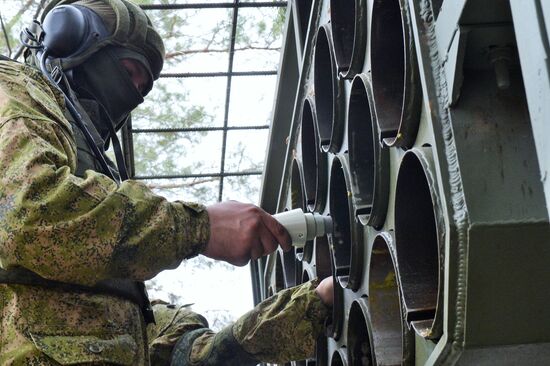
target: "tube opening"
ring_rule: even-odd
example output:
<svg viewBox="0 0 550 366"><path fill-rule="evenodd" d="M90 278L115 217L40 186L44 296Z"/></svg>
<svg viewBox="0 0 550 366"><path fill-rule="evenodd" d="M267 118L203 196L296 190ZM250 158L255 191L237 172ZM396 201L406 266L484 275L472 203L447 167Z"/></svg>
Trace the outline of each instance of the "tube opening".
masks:
<svg viewBox="0 0 550 366"><path fill-rule="evenodd" d="M333 273L335 277L342 286L351 288L355 290L359 287L362 270L362 231L359 224L355 220L349 185L349 170L345 158L335 157L332 165L330 179L330 214L333 220L334 227L333 232L329 237L331 244L333 263Z"/></svg>
<svg viewBox="0 0 550 366"><path fill-rule="evenodd" d="M303 249L303 254L302 252L301 260L305 262L311 263L312 259L313 259L314 245L315 245L313 240L309 241L307 241Z"/></svg>
<svg viewBox="0 0 550 366"><path fill-rule="evenodd" d="M335 153L339 150L343 133L343 124L339 123L337 129L338 111L338 86L337 73L331 39L330 25L323 25L318 30L316 40L314 56L314 80L315 102L317 117L318 134L321 148L325 152L330 151Z"/></svg>
<svg viewBox="0 0 550 366"><path fill-rule="evenodd" d="M356 214L361 223L380 229L384 223L387 210L387 203L389 191L389 158L388 151L379 142L378 129L369 78L364 74L359 74L353 80L350 94L348 114L348 146L351 177L351 184L356 207Z"/></svg>
<svg viewBox="0 0 550 366"><path fill-rule="evenodd" d="M293 248L287 252L282 252L283 262L284 268L283 266L284 271L285 287L292 287L297 285L297 274L300 272L298 267L298 262L296 259L296 249Z"/></svg>
<svg viewBox="0 0 550 366"><path fill-rule="evenodd" d="M318 279L323 279L330 276L332 272L330 255L329 242L327 235L320 237L315 238L315 266Z"/></svg>
<svg viewBox="0 0 550 366"><path fill-rule="evenodd" d="M368 303L372 328L372 343L375 357L377 365L401 365L403 357L403 323L401 315L401 307L396 269L391 254L389 244L384 236L380 235L375 238L372 248L369 277L369 290Z"/></svg>
<svg viewBox="0 0 550 366"><path fill-rule="evenodd" d="M303 186L305 190L304 194L306 207L311 211L315 211L319 212L325 204L326 184L326 174L327 164L326 157L320 150L316 137L316 132L315 115L311 99L307 98L304 102L302 113L301 136L301 149L303 168Z"/></svg>
<svg viewBox="0 0 550 366"><path fill-rule="evenodd" d="M351 78L363 67L365 40L365 20L366 4L361 0L330 0L330 9L331 23L334 43L335 55L338 67L338 73L345 78Z"/></svg>
<svg viewBox="0 0 550 366"><path fill-rule="evenodd" d="M350 309L348 321L348 333L347 337L348 343L348 358L350 361L351 365L374 365L370 329L370 325L367 320L368 319L367 304L365 297L353 302Z"/></svg>
<svg viewBox="0 0 550 366"><path fill-rule="evenodd" d="M399 265L400 283L408 321L434 319L437 304L439 281L439 266L438 233L434 208L438 204L431 199L435 194L426 163L422 163L419 157L411 150L404 156L399 169L396 188L395 215L395 243L397 258Z"/></svg>
<svg viewBox="0 0 550 366"><path fill-rule="evenodd" d="M301 208L302 210L306 210L306 200L304 192L304 187L303 170L300 163L297 159L294 159L292 164L290 188L291 192L291 209Z"/></svg>
<svg viewBox="0 0 550 366"><path fill-rule="evenodd" d="M341 336L345 320L344 297L344 290L341 286L333 285L333 297L332 316L327 327L328 335L338 341Z"/></svg>
<svg viewBox="0 0 550 366"><path fill-rule="evenodd" d="M415 140L418 127L420 107L419 102L418 79L414 45L408 19L410 18L406 1L400 0L391 0L387 1L375 0L373 4L370 47L373 91L381 140L389 146L411 147Z"/></svg>
<svg viewBox="0 0 550 366"><path fill-rule="evenodd" d="M342 350L338 349L332 355L330 365L333 366L343 366L348 365L347 359L345 355Z"/></svg>

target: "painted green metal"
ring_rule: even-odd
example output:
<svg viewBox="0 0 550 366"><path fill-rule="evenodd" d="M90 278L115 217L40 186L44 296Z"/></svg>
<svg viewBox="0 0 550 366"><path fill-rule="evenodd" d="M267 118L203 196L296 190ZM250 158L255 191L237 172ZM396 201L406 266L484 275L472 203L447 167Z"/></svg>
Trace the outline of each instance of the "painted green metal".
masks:
<svg viewBox="0 0 550 366"><path fill-rule="evenodd" d="M313 72L315 33L321 26L331 28L331 16L347 9L365 15L360 28L369 35L363 51L362 82L370 88L371 75L384 65L384 54L372 55L372 42L378 42L377 51L386 47L370 27L396 5L401 11L407 61L403 72L404 90L419 90L414 97L419 100L418 113L407 113L406 102L401 112L401 127L409 136L393 136L408 143L384 146L379 119L389 105L376 97L376 88L384 88L384 78L378 78L370 108L357 106L358 87L340 73L342 89L334 103L347 106L334 123L343 126L341 146L322 154L328 167L338 167L324 172L329 185L326 189L329 205L314 208L321 214L339 216L338 206L349 205L349 228L360 227L361 235L349 233L349 250L342 252L341 242L333 234L306 247L309 251L295 255L303 280L316 275L316 263L325 265L332 258L334 277L338 279L335 291L335 304L325 339L318 344L317 365L345 364L362 366L368 358L372 364L437 365L550 365L550 231L549 214L550 126L550 4L543 0L379 0L355 1L361 11L347 0L344 7L335 11L336 1L314 1L295 89L287 92L295 96L294 102L276 100L276 104L292 109L292 118L284 121L273 120L273 129L284 126L287 140L270 139L270 149L286 149L285 153L267 158L284 161L284 168L271 172L270 184L278 183L262 203L279 211L293 207L291 181L292 164L305 169L302 152L308 139L299 138L303 100L316 101ZM357 191L358 178L386 184L373 192L383 214L374 225L367 220L370 198ZM277 270L285 272L285 264L272 255L261 275L264 283L275 283ZM383 313L379 306L391 293L400 311ZM357 136L356 125L361 122L358 110L363 112L369 133ZM341 169L347 169L347 185L335 178ZM418 66L418 78L410 78L406 67ZM375 166L371 162L383 153L388 162ZM361 161L374 176L363 179ZM372 148L372 131L376 131L379 148ZM297 173L292 174L292 187L297 186ZM372 182L362 184L370 193ZM367 148L359 148L363 136Z"/></svg>

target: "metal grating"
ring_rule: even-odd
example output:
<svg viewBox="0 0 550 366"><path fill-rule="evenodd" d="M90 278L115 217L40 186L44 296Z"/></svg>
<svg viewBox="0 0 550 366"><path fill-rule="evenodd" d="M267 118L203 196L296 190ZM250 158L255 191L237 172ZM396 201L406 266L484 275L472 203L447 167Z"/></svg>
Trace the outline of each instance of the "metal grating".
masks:
<svg viewBox="0 0 550 366"><path fill-rule="evenodd" d="M233 78L237 76L272 76L277 75L277 70L254 70L238 71L234 70L235 47L239 17L239 10L243 8L279 8L287 6L287 1L259 2L244 2L236 0L232 2L203 3L159 4L152 4L140 5L144 10L149 11L155 10L162 11L189 9L231 9L232 13L227 72L187 72L183 73L171 72L162 73L160 77L164 79L174 78L179 79L202 78L226 78L224 110L223 117L223 125L219 127L157 128L133 128L130 122L122 132L123 144L129 171L133 179L143 180L162 179L209 178L219 178L218 201L223 200L225 178L229 177L250 176L258 176L262 175L262 170L233 171L226 168L228 135L228 131L242 131L269 130L269 124L238 126L229 126L229 118ZM134 137L139 134L180 133L207 132L220 131L222 135L220 163L218 172L195 174L191 173L179 174L147 175L135 174L135 164Z"/></svg>
<svg viewBox="0 0 550 366"><path fill-rule="evenodd" d="M254 63L235 66L235 55L242 50L242 29L238 30L238 24L251 15L254 9L265 9L252 17L252 22L264 20L261 14L276 15L269 10L287 7L288 1L270 1L236 0L224 2L202 2L194 0L180 0L174 4L158 3L151 3L147 0L135 0L152 18L158 14L157 22L179 11L191 17L209 12L223 12L224 25L219 33L223 35L223 48L214 50L219 61L211 70L206 62L198 68L188 67L183 70L166 67L160 81L182 82L192 94L201 85L215 84L216 107L218 112L215 123L195 122L189 125L184 121L178 122L179 114L173 114L174 124L167 126L163 122L151 123L147 115L143 114L127 125L121 132L122 144L129 173L133 179L144 180L159 180L195 178L211 178L220 184L215 188L211 184L209 197L212 201L216 190L217 202L224 198L224 189L228 177L257 176L262 175L263 163L258 153L254 154L254 164L249 164L248 168L239 169L235 164L228 166L228 131L230 141L248 144L243 136L247 132L259 131L259 136L266 136L269 128L269 118L257 118L248 112L249 120L237 123L231 115L231 110L234 99L242 99L243 80L253 80L267 78L274 81L277 74L278 59L263 70ZM185 140L184 135L202 134L219 133L219 156L216 164L211 163L212 157L208 157L210 166L205 168L208 172L190 170L186 166L183 171L155 169L151 172L143 168L148 158L140 152L140 142L147 139L150 147L152 141L162 135L167 139ZM17 43L18 30L22 28L28 19L37 18L44 6L46 0L37 0L24 5L16 14L19 5L14 2L9 4L7 13L0 14L3 53L16 59L20 58L22 49ZM194 167L198 164L197 155L182 148L177 154L184 156L179 160L185 161L186 157L195 159ZM188 50L181 46L187 44L176 37L171 40L178 44L177 51L185 54ZM156 103L160 105L164 103L162 93L158 90ZM178 110L195 107L192 103L187 103ZM270 90L270 85L261 85L262 90ZM230 153L235 154L235 146L229 146ZM158 31L167 24L156 24ZM279 52L278 45L269 50ZM262 106L263 110L268 111L270 106ZM160 163L158 159L147 166ZM251 133L246 138L256 139ZM6 18L10 26L6 30ZM215 149L213 145L209 154ZM235 90L233 98L231 90ZM240 48L235 46L240 42ZM224 57L219 57L222 51ZM253 89L258 90L256 84Z"/></svg>

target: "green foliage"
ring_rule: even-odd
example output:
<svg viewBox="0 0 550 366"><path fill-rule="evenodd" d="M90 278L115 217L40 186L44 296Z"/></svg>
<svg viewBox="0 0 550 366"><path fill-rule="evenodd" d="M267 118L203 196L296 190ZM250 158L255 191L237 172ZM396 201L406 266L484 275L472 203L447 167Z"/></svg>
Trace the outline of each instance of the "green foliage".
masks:
<svg viewBox="0 0 550 366"><path fill-rule="evenodd" d="M286 10L285 8L278 8L275 10L271 8L253 8L251 9L240 9L237 25L237 31L236 40L241 49L251 48L268 49L272 48L277 49L280 41L284 26Z"/></svg>
<svg viewBox="0 0 550 366"><path fill-rule="evenodd" d="M134 111L132 117L135 125L145 128L186 128L200 126L204 127L212 125L213 117L207 113L204 106L198 105L182 106L182 102L188 99L188 91L172 90L169 84L158 82L155 87L155 91L147 98L147 102ZM190 174L192 166L183 166L184 157L189 153L187 146L198 143L204 133L185 134L181 133L156 133L134 135L135 163L137 175L149 175Z"/></svg>

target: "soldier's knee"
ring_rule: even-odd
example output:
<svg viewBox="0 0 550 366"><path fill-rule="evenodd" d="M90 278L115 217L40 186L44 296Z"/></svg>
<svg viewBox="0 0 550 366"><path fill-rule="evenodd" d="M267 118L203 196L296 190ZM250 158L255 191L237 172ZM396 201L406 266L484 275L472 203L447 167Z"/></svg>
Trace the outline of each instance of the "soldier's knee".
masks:
<svg viewBox="0 0 550 366"><path fill-rule="evenodd" d="M153 311L155 318L155 323L152 328L158 332L169 330L175 330L176 328L186 330L190 330L199 328L208 327L208 321L201 315L192 311L189 305L175 305L164 302L156 301L153 304Z"/></svg>
<svg viewBox="0 0 550 366"><path fill-rule="evenodd" d="M156 302L153 306L153 310L155 317L155 324L148 325L147 330L149 345L149 350L151 365L168 365L170 361L175 344L182 336L197 329L208 328L208 321L201 315L194 312L187 306L177 306L161 302Z"/></svg>
<svg viewBox="0 0 550 366"><path fill-rule="evenodd" d="M252 366L256 365L258 361L244 350L234 337L232 331L232 326L228 326L218 333L214 333L210 329L204 328L193 331L186 334L176 343L172 356L171 366L208 366L229 365Z"/></svg>

